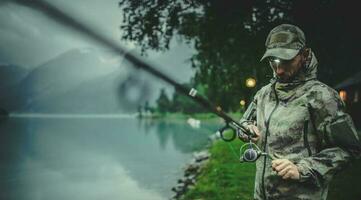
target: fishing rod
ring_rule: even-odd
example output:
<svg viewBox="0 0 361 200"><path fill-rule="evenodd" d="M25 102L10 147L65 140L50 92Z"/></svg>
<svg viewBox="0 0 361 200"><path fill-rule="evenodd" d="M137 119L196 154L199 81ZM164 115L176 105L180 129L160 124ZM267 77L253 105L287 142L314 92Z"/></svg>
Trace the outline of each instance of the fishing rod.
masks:
<svg viewBox="0 0 361 200"><path fill-rule="evenodd" d="M190 98L202 106L209 111L224 119L226 125L218 131L222 139L227 142L234 140L238 136L240 140L246 138L249 140L248 149L244 150L243 156L241 157L241 161L251 162L257 160L262 153L256 144L252 142L251 138L256 137L256 134L251 131L247 126L245 126L233 119L223 111L221 107L213 105L209 100L198 94L197 90L193 88L188 88L178 83L163 73L153 66L134 54L131 53L119 45L117 45L109 39L99 34L90 28L81 23L54 6L43 0L16 0L12 1L21 5L26 6L39 11L48 17L63 25L71 28L85 35L89 38L110 49L124 56L124 58L132 63L136 67L141 69L166 82L174 87L176 91ZM231 136L228 136L230 128L232 132ZM241 154L243 147L246 146L241 146Z"/></svg>

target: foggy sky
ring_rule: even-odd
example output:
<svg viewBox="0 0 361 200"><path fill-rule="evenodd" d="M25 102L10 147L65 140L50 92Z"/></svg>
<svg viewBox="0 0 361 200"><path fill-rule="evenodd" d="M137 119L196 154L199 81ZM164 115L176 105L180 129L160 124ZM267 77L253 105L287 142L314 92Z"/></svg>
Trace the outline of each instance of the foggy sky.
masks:
<svg viewBox="0 0 361 200"><path fill-rule="evenodd" d="M29 68L35 67L53 58L62 53L74 48L102 48L88 40L82 35L67 28L57 24L40 13L29 8L10 3L1 3L0 8L0 63L14 64ZM121 34L120 26L122 19L121 9L118 6L118 0L89 0L85 1L81 0L49 0L49 2L84 23L101 32L101 33L136 53L139 52L136 46L120 40ZM174 42L173 41L171 51L163 53L150 52L146 59L160 65L161 68L170 68L165 70L181 79L180 81L187 81L193 73L190 68L190 64L184 62L190 57L192 50L187 45Z"/></svg>
<svg viewBox="0 0 361 200"><path fill-rule="evenodd" d="M98 45L88 40L82 35L67 28L57 24L40 13L29 8L14 4L7 1L0 1L0 63L7 64L15 64L30 69L34 68L48 61L65 52L75 48L89 48L100 49ZM118 0L48 0L48 2L54 5L77 19L108 37L135 53L139 52L139 49L133 44L120 41L121 33L120 27L122 19L121 9L118 6ZM172 42L171 47L171 51L163 53L150 52L146 59L159 66L159 68L180 82L187 82L194 73L190 67L190 63L185 62L192 54L193 50L188 45ZM159 91L159 87L166 87L165 83L159 82L154 89Z"/></svg>

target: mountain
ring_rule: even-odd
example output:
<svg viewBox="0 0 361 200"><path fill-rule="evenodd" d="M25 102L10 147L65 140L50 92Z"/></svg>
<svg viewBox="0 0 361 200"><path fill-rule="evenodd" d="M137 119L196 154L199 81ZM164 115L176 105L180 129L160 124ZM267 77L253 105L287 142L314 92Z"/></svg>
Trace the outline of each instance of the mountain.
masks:
<svg viewBox="0 0 361 200"><path fill-rule="evenodd" d="M5 88L11 87L17 84L27 75L29 71L25 68L20 66L8 64L0 64L0 89L1 93Z"/></svg>
<svg viewBox="0 0 361 200"><path fill-rule="evenodd" d="M120 90L125 81L120 78L121 74L120 70L110 74L91 80L83 82L76 87L63 93L57 93L57 95L43 96L42 98L38 98L26 107L27 112L56 113L80 113L103 114L109 114L129 112L135 112L139 104L144 104L142 97L134 100L125 98Z"/></svg>
<svg viewBox="0 0 361 200"><path fill-rule="evenodd" d="M118 82L128 74L126 67L120 63L120 57L114 55L108 52L102 52L92 49L73 49L62 54L38 67L27 76L21 83L21 89L24 93L26 101L24 106L21 107L20 112L27 112L64 113L82 113L87 112L94 113L103 112L99 105L109 104L107 99L114 99L116 92L113 86L118 78ZM112 105L117 104L113 100ZM116 78L113 74L118 74ZM98 105L93 107L88 105ZM102 100L96 100L101 97Z"/></svg>
<svg viewBox="0 0 361 200"><path fill-rule="evenodd" d="M75 49L64 53L38 67L27 75L28 76L20 82L19 89L23 95L24 103L18 111L19 112L60 113L108 113L131 112L136 111L138 104L143 102L147 97L148 92L147 86L151 84L143 84L143 80L133 77L140 77L127 67L125 63L121 63L121 58L108 52L102 52L92 49ZM137 85L141 88L141 92L137 91L135 99L133 90L128 98L128 93L129 84ZM134 76L129 76L132 72Z"/></svg>
<svg viewBox="0 0 361 200"><path fill-rule="evenodd" d="M39 99L46 98L50 96L58 95L67 92L80 84L116 70L119 63L107 63L103 61L100 54L94 50L86 49L74 49L64 53L49 61L35 68L22 82L22 88L25 92L28 104Z"/></svg>
<svg viewBox="0 0 361 200"><path fill-rule="evenodd" d="M94 114L115 113L129 113L136 112L138 106L143 104L148 100L157 97L159 91L159 87L165 85L154 78L149 78L149 75L139 70L134 69L123 62L122 57L116 55L111 52L101 51L87 48L89 49L73 49L62 54L36 67L31 71L24 71L20 69L7 67L6 73L1 73L5 76L0 99L0 107L12 112L25 113L90 113Z"/></svg>
<svg viewBox="0 0 361 200"><path fill-rule="evenodd" d="M22 103L22 100L20 92L18 86L21 82L27 75L30 72L25 68L20 66L8 64L0 64L0 109L4 111L4 112L8 111L12 111L19 107Z"/></svg>

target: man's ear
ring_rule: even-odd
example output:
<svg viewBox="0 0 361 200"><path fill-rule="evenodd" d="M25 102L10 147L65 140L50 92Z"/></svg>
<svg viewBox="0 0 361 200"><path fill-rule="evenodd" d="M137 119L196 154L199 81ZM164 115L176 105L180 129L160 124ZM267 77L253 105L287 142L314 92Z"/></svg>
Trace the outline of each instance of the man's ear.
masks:
<svg viewBox="0 0 361 200"><path fill-rule="evenodd" d="M302 53L305 58L307 58L309 56L311 49L310 48L306 48L302 51L304 52Z"/></svg>
<svg viewBox="0 0 361 200"><path fill-rule="evenodd" d="M310 48L305 48L301 54L302 56L302 60L303 62L307 61L308 58L311 51Z"/></svg>

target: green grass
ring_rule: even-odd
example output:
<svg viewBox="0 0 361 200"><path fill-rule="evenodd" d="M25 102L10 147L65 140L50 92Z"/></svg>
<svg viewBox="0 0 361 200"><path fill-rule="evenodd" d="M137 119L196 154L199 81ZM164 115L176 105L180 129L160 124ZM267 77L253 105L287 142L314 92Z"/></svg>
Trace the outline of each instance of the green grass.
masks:
<svg viewBox="0 0 361 200"><path fill-rule="evenodd" d="M238 151L242 143L238 139L230 143L227 143L223 141L216 141L210 149L211 154L211 158L202 171L194 188L187 192L183 199L186 200L190 199L195 200L195 199L216 200L222 199L226 200L241 199L241 200L248 199L252 199L253 195L255 168L255 163L247 163L239 164L239 153Z"/></svg>
<svg viewBox="0 0 361 200"><path fill-rule="evenodd" d="M183 200L217 200L221 199L226 200L234 200L238 199L243 200L252 199L253 195L255 170L255 163L239 163L239 148L243 143L238 140L234 140L233 142L229 143L222 141L217 141L210 147L211 157L199 176L196 184L194 188L189 190L183 198ZM329 188L328 200L361 200L361 188L359 183L361 179L361 160L356 160L342 172L336 175Z"/></svg>

